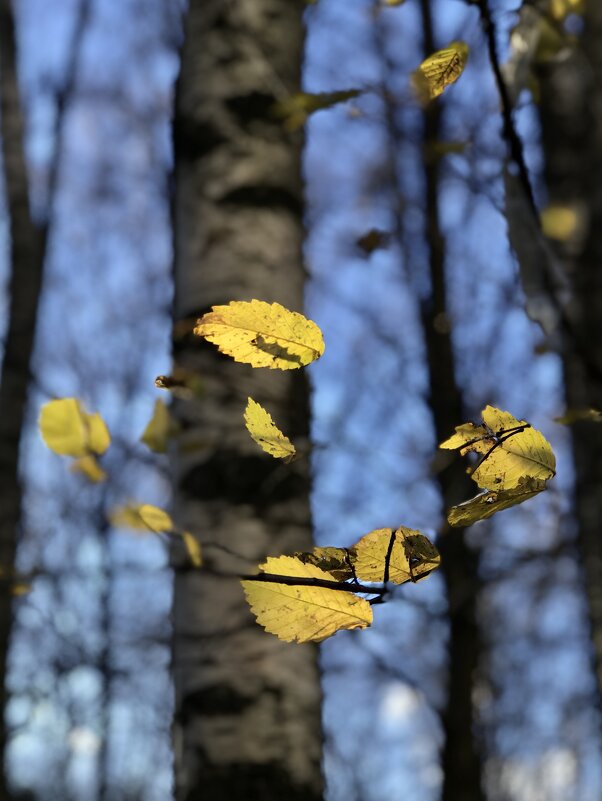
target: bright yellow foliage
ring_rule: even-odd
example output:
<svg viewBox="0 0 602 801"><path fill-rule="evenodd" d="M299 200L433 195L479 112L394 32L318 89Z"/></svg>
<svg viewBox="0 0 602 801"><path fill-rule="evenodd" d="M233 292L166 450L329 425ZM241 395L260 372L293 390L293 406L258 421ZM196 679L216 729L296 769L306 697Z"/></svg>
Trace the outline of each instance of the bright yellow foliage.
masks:
<svg viewBox="0 0 602 801"><path fill-rule="evenodd" d="M101 468L99 463L95 456L89 454L78 459L71 464L70 470L75 473L79 473L86 477L91 483L98 483L106 480L107 476L106 472Z"/></svg>
<svg viewBox="0 0 602 801"><path fill-rule="evenodd" d="M519 504L533 497L546 489L546 482L531 478L521 478L516 488L498 491L487 490L467 501L452 507L448 513L448 522L453 527L467 527L479 521L490 517L497 512Z"/></svg>
<svg viewBox="0 0 602 801"><path fill-rule="evenodd" d="M241 581L248 603L259 624L282 640L289 642L320 642L340 630L364 628L372 623L372 609L369 602L349 592L313 586L294 586L245 579ZM289 556L269 557L260 568L264 572L284 576L332 581L332 575L310 564L303 563L300 559Z"/></svg>
<svg viewBox="0 0 602 801"><path fill-rule="evenodd" d="M88 414L79 400L75 398L65 398L50 401L42 407L39 420L39 427L41 435L46 445L57 454L79 458L92 453L100 455L106 451L111 441L110 435L106 425L100 414Z"/></svg>
<svg viewBox="0 0 602 801"><path fill-rule="evenodd" d="M571 425L577 422L583 422L585 421L598 423L602 422L602 412L593 408L587 409L569 409L560 417L554 418L554 422L565 425Z"/></svg>
<svg viewBox="0 0 602 801"><path fill-rule="evenodd" d="M421 532L400 526L396 531L389 528L375 530L364 536L350 550L351 558L358 579L373 582L383 582L385 578L387 553L391 547L392 537L393 542L389 560L389 581L399 584L409 581L415 581L427 575L439 566L440 558L438 551Z"/></svg>
<svg viewBox="0 0 602 801"><path fill-rule="evenodd" d="M295 455L296 451L294 446L286 436L275 425L271 416L261 405L249 397L244 415L246 427L253 440L267 453L274 457L282 459L286 462L290 462Z"/></svg>
<svg viewBox="0 0 602 801"><path fill-rule="evenodd" d="M445 89L456 81L462 73L468 58L469 48L464 42L454 41L447 48L435 52L422 62L412 76L412 83L421 101L429 101L441 95Z"/></svg>
<svg viewBox="0 0 602 801"><path fill-rule="evenodd" d="M114 510L110 516L110 520L113 526L118 527L125 527L141 531L149 530L155 533L166 533L172 531L174 527L171 517L163 510L158 507L148 504L129 504Z"/></svg>
<svg viewBox="0 0 602 801"><path fill-rule="evenodd" d="M189 532L183 531L181 534L183 542L190 560L194 567L202 567L202 556L201 547L197 539Z"/></svg>
<svg viewBox="0 0 602 801"><path fill-rule="evenodd" d="M162 400L157 399L155 402L152 416L139 440L145 444L153 451L157 453L165 453L169 439L173 433L173 424L168 407Z"/></svg>
<svg viewBox="0 0 602 801"><path fill-rule="evenodd" d="M508 413L488 405L482 412L483 425L465 424L456 428L455 434L438 447L446 449L460 449L462 455L472 450L480 455L480 459L474 469L470 470L472 479L482 488L496 491L512 489L518 487L521 479L528 478L546 481L555 475L555 457L550 445L541 433L524 420L518 420Z"/></svg>
<svg viewBox="0 0 602 801"><path fill-rule="evenodd" d="M310 363L322 355L324 348L322 333L316 324L299 313L290 311L279 304L253 300L249 302L234 301L227 305L215 306L197 322L194 332L217 345L220 351L230 356L236 361L250 364L254 367L262 367L285 370L298 368Z"/></svg>

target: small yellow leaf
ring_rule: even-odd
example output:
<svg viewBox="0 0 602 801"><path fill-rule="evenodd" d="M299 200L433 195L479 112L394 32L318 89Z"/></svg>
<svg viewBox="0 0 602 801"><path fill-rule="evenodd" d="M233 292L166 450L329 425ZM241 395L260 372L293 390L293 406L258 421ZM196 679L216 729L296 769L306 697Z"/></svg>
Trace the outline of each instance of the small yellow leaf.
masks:
<svg viewBox="0 0 602 801"><path fill-rule="evenodd" d="M114 510L109 517L111 524L116 527L125 527L140 531L151 531L155 533L167 533L174 530L173 522L170 516L163 510L158 507L148 504L128 504Z"/></svg>
<svg viewBox="0 0 602 801"><path fill-rule="evenodd" d="M498 512L519 504L531 498L545 490L547 482L532 478L521 478L516 488L498 491L486 490L473 498L450 508L448 515L448 522L453 527L467 527L478 521L488 518Z"/></svg>
<svg viewBox="0 0 602 801"><path fill-rule="evenodd" d="M445 89L456 81L462 73L467 62L469 49L464 42L457 41L452 43L446 48L434 53L422 62L412 76L412 82L419 97L422 101L432 100L442 94Z"/></svg>
<svg viewBox="0 0 602 801"><path fill-rule="evenodd" d="M373 531L361 538L349 551L358 579L373 582L381 582L385 580L387 556L389 552L389 563L388 580L396 584L417 580L427 575L439 566L440 557L436 548L421 532L400 526L397 530L389 529L381 529Z"/></svg>
<svg viewBox="0 0 602 801"><path fill-rule="evenodd" d="M362 90L353 89L322 93L312 93L302 92L291 95L274 106L272 111L275 116L283 119L285 128L292 132L302 127L305 123L309 115L317 111L327 109L337 104L345 102L358 96Z"/></svg>
<svg viewBox="0 0 602 801"><path fill-rule="evenodd" d="M32 585L28 583L14 583L11 588L11 594L16 597L20 597L27 594L31 592L32 588Z"/></svg>
<svg viewBox="0 0 602 801"><path fill-rule="evenodd" d="M110 443L110 435L106 425L100 414L88 414L84 409L80 401L74 397L49 401L42 407L39 420L39 427L41 435L46 445L57 454L75 457L82 457L88 454L93 453L100 455L106 451Z"/></svg>
<svg viewBox="0 0 602 801"><path fill-rule="evenodd" d="M192 565L197 568L202 566L202 556L201 547L198 541L190 532L182 531L181 536Z"/></svg>
<svg viewBox="0 0 602 801"><path fill-rule="evenodd" d="M266 452L275 458L280 458L289 463L295 455L296 451L292 443L275 425L270 414L259 404L249 397L244 415L246 427L254 441Z"/></svg>
<svg viewBox="0 0 602 801"><path fill-rule="evenodd" d="M106 472L101 468L97 459L92 455L87 455L79 458L70 465L70 470L75 473L80 473L86 477L91 483L98 483L106 480L107 476Z"/></svg>
<svg viewBox="0 0 602 801"><path fill-rule="evenodd" d="M253 300L249 302L234 301L227 305L215 306L197 322L194 332L217 345L220 351L232 357L236 361L250 364L254 367L265 367L284 370L299 368L310 363L321 356L324 351L324 344L321 331L316 324L299 313L290 311L279 304Z"/></svg>
<svg viewBox="0 0 602 801"><path fill-rule="evenodd" d="M320 642L340 630L364 628L372 623L372 609L369 602L349 592L314 586L299 586L246 579L241 581L248 603L259 624L282 640L289 642ZM266 573L295 578L333 581L331 575L310 564L306 564L293 556L269 557L260 568Z"/></svg>
<svg viewBox="0 0 602 801"><path fill-rule="evenodd" d="M157 453L166 453L168 442L174 431L174 428L168 407L162 400L157 399L155 402L152 416L143 433L141 436L140 441L147 445L151 450Z"/></svg>
<svg viewBox="0 0 602 801"><path fill-rule="evenodd" d="M569 409L560 417L554 418L554 422L565 425L571 425L577 422L581 422L586 421L599 423L602 422L602 412L592 408L587 409Z"/></svg>
<svg viewBox="0 0 602 801"><path fill-rule="evenodd" d="M480 488L497 491L508 490L518 487L521 479L529 478L545 481L555 476L555 457L550 445L541 433L524 420L518 420L509 413L488 405L482 412L483 425L476 425L469 423L457 427L454 435L444 442L438 447L450 449L459 449L462 454L472 451L480 454L480 459L474 469L469 469L472 478Z"/></svg>

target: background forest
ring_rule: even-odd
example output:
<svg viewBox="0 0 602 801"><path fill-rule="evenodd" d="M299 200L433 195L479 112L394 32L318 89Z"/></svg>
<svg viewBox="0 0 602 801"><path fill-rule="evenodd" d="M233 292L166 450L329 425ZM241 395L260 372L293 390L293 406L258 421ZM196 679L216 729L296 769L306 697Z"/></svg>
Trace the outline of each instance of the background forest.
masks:
<svg viewBox="0 0 602 801"><path fill-rule="evenodd" d="M0 700L0 801L273 801L326 798L330 801L597 801L602 795L602 459L602 235L602 4L593 0L249 0L0 0L0 255L3 358L0 379ZM442 567L425 581L395 588L367 631L340 632L320 646L281 643L254 623L236 579L269 556L323 545L348 546L373 529L401 525L420 529L438 544ZM436 446L490 403L541 429L556 453L557 473L546 493L466 529L449 529L445 510L475 494L461 460ZM197 319L214 304L256 297L309 315L324 331L326 354L306 370L278 374L231 363L191 332ZM107 420L113 443L100 461L106 480L92 482L44 445L38 431L40 408L50 399L76 397ZM290 466L270 459L249 438L241 418L248 394L266 404L302 453ZM459 40L469 47L465 70L435 101L419 102L411 76L426 56ZM114 511L130 503L162 506L203 548L203 567L195 567L182 539L128 529ZM342 91L350 95L322 99L322 110L307 109L313 95ZM173 376L174 392L154 386L158 375Z"/></svg>

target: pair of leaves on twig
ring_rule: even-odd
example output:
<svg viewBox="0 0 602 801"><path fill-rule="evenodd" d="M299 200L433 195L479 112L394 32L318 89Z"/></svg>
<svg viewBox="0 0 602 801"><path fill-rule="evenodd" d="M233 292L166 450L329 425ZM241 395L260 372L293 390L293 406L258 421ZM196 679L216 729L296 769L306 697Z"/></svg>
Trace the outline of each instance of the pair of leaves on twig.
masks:
<svg viewBox="0 0 602 801"><path fill-rule="evenodd" d="M388 582L399 584L424 578L439 566L440 556L434 545L419 531L402 527L395 529L378 529L366 535L350 548L316 547L310 552L270 558L259 566L259 575L245 577L241 582L252 611L265 630L288 642L320 642L340 630L366 628L373 622L372 604L383 597ZM364 585L362 581L381 583L375 587ZM373 596L371 601L366 599L366 595Z"/></svg>
<svg viewBox="0 0 602 801"><path fill-rule="evenodd" d="M448 514L448 522L453 526L468 526L497 512L523 502L546 489L547 481L555 475L555 457L551 446L541 433L524 420L518 420L510 414L488 405L482 412L482 423L478 425L470 422L457 426L453 435L439 445L443 449L458 450L463 455L474 452L478 457L477 463L467 469L472 479L484 491L472 499L451 508Z"/></svg>

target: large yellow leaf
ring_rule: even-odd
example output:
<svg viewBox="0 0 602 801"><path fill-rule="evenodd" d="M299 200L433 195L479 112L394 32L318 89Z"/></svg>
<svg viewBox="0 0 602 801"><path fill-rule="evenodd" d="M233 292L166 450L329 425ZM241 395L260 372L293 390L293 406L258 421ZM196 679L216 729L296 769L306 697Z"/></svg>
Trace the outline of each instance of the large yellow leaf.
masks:
<svg viewBox="0 0 602 801"><path fill-rule="evenodd" d="M299 313L290 311L279 304L253 300L249 302L234 301L227 305L215 306L197 322L194 332L217 345L221 352L231 356L236 361L250 364L254 367L263 367L285 370L298 368L308 364L321 356L324 351L324 344L321 331L316 324Z"/></svg>
<svg viewBox="0 0 602 801"><path fill-rule="evenodd" d="M524 420L518 420L509 413L488 405L482 412L483 425L465 424L457 427L454 435L442 443L438 447L449 449L459 449L462 454L473 451L480 455L480 459L474 469L469 470L473 479L481 488L498 491L517 488L522 478L529 478L546 481L555 475L555 457L550 445L541 433Z"/></svg>
<svg viewBox="0 0 602 801"><path fill-rule="evenodd" d="M400 526L397 530L390 529L379 529L371 532L360 539L350 550L351 559L358 579L373 582L382 582L387 579L396 584L417 580L427 575L439 566L440 557L436 548L421 532ZM388 560L388 577L386 576Z"/></svg>
<svg viewBox="0 0 602 801"><path fill-rule="evenodd" d="M296 452L295 448L288 438L276 427L270 414L258 403L249 397L244 416L246 427L254 441L266 452L276 458L282 458L286 463L292 460Z"/></svg>
<svg viewBox="0 0 602 801"><path fill-rule="evenodd" d="M468 47L464 42L454 41L447 48L435 52L422 62L412 76L412 82L420 98L427 101L438 97L445 89L459 78L463 71L468 58Z"/></svg>
<svg viewBox="0 0 602 801"><path fill-rule="evenodd" d="M79 400L75 398L65 398L50 401L42 407L39 420L39 427L41 435L46 445L57 454L75 457L82 457L92 453L100 455L106 451L110 443L110 435L106 425L100 414L88 414Z"/></svg>
<svg viewBox="0 0 602 801"><path fill-rule="evenodd" d="M512 489L497 491L487 490L467 501L452 507L448 513L448 522L453 527L467 527L479 521L490 517L497 512L519 504L531 498L545 490L547 482L527 477L519 480L518 486Z"/></svg>
<svg viewBox="0 0 602 801"><path fill-rule="evenodd" d="M259 624L282 640L289 642L320 642L340 630L364 628L372 623L372 609L369 602L349 592L316 586L294 586L257 580L243 579L241 583L251 609ZM331 575L310 564L306 564L293 556L269 557L260 569L266 573L295 578L332 581Z"/></svg>

